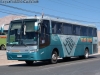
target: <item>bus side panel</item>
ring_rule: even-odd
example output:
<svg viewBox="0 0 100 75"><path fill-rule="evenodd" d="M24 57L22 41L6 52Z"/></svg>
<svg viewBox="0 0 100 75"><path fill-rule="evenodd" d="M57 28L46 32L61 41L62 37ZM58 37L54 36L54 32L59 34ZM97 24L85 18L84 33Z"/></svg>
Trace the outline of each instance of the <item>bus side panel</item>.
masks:
<svg viewBox="0 0 100 75"><path fill-rule="evenodd" d="M75 51L79 38L79 36L65 35L59 35L59 37L61 42L62 48L63 46L63 51L64 57L67 57L74 56ZM78 52L77 51L77 53L78 53Z"/></svg>
<svg viewBox="0 0 100 75"><path fill-rule="evenodd" d="M57 34L53 34L51 35L51 39L50 48L52 52L56 47L58 49L59 53L59 57L64 57L63 49L59 36Z"/></svg>
<svg viewBox="0 0 100 75"><path fill-rule="evenodd" d="M51 49L50 48L52 47L49 46L39 49L39 59L37 60L44 60L52 58L51 57Z"/></svg>
<svg viewBox="0 0 100 75"><path fill-rule="evenodd" d="M59 57L63 57L63 51L61 43L59 38L58 35L54 34L52 34L51 37L50 45L46 47L39 49L39 53L38 51L39 56L38 60L42 60L51 59L52 53L55 48L58 49L59 53Z"/></svg>
<svg viewBox="0 0 100 75"><path fill-rule="evenodd" d="M90 42L90 38L92 41L92 38L90 37L80 37L78 43L77 43L74 56L79 56L84 55L85 49L88 48L89 50L90 55L92 52L92 43Z"/></svg>
<svg viewBox="0 0 100 75"><path fill-rule="evenodd" d="M92 53L98 53L98 38L97 37L93 37L93 49Z"/></svg>

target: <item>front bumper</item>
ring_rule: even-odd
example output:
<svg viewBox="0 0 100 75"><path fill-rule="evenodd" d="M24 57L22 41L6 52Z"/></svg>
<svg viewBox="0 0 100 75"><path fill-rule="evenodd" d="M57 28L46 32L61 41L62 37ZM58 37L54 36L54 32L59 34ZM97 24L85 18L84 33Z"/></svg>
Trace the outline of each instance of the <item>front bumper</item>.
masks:
<svg viewBox="0 0 100 75"><path fill-rule="evenodd" d="M41 60L40 56L36 53L8 53L7 51L7 59L10 60Z"/></svg>

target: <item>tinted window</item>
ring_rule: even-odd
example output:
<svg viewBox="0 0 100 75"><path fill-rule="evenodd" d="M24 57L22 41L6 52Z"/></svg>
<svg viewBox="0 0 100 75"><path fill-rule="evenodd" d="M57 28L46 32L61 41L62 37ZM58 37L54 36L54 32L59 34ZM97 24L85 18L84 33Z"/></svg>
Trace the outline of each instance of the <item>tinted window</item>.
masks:
<svg viewBox="0 0 100 75"><path fill-rule="evenodd" d="M50 41L49 38L50 40L49 35L50 29L50 25L48 20L43 20L43 22L41 26L40 41L40 44L43 46L47 46L44 44L48 44L46 43Z"/></svg>
<svg viewBox="0 0 100 75"><path fill-rule="evenodd" d="M66 34L71 35L72 33L72 25L70 24L65 23L64 25L63 23L63 34Z"/></svg>
<svg viewBox="0 0 100 75"><path fill-rule="evenodd" d="M88 30L88 36L93 36L93 28L89 27Z"/></svg>
<svg viewBox="0 0 100 75"><path fill-rule="evenodd" d="M53 22L52 20L52 33L54 33L55 35L57 28L56 30L57 27L55 26L57 26L56 22Z"/></svg>
<svg viewBox="0 0 100 75"><path fill-rule="evenodd" d="M88 28L84 26L81 26L81 36L87 36L87 30Z"/></svg>
<svg viewBox="0 0 100 75"><path fill-rule="evenodd" d="M74 25L73 26L73 35L80 35L80 26Z"/></svg>
<svg viewBox="0 0 100 75"><path fill-rule="evenodd" d="M96 37L97 37L97 29L95 27L93 30L93 36Z"/></svg>
<svg viewBox="0 0 100 75"><path fill-rule="evenodd" d="M52 21L52 33L57 34L61 34L62 32L62 23L58 22Z"/></svg>
<svg viewBox="0 0 100 75"><path fill-rule="evenodd" d="M57 23L57 34L61 34L62 32L62 23L58 22L60 23Z"/></svg>
<svg viewBox="0 0 100 75"><path fill-rule="evenodd" d="M50 24L49 20L43 20L43 25L45 28L45 33L50 33Z"/></svg>

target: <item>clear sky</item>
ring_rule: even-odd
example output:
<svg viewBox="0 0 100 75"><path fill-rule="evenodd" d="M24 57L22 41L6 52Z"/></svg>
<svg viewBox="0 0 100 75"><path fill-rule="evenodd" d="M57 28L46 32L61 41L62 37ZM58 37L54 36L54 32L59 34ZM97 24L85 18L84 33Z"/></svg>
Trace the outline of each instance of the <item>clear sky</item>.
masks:
<svg viewBox="0 0 100 75"><path fill-rule="evenodd" d="M40 13L44 12L44 14L48 14L60 17L68 18L73 19L85 21L92 22L100 22L100 0L38 0L38 3L6 3L6 5L14 6L17 7L22 8L28 10L39 12L42 12ZM1 11L5 12L14 11L9 13L11 13L15 14L22 13L23 16L25 14L27 16L34 16L35 14L36 13L32 13L19 10L10 8L9 7L5 7L0 5L0 18L4 17L5 16L9 15L11 14L2 13ZM98 28L99 31L100 29L100 23L94 23ZM92 23L87 23L90 24L94 24Z"/></svg>

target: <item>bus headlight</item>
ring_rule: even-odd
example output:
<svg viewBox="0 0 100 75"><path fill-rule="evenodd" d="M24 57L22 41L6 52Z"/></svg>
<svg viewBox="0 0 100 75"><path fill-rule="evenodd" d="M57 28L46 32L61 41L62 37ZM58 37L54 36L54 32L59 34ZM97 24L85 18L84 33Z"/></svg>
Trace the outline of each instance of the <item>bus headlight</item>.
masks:
<svg viewBox="0 0 100 75"><path fill-rule="evenodd" d="M31 53L33 52L37 52L39 50L37 49L35 49L33 50L28 51Z"/></svg>

